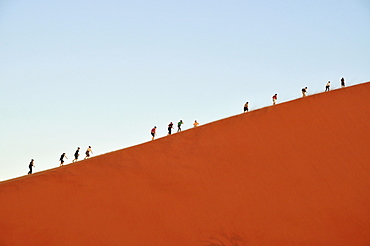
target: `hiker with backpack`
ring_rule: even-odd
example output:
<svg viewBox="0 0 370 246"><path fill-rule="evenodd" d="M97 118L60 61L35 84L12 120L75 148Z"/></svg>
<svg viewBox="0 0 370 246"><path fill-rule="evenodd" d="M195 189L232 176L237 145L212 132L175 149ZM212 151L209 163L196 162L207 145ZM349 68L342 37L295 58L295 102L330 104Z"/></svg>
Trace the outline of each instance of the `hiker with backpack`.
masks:
<svg viewBox="0 0 370 246"><path fill-rule="evenodd" d="M154 140L156 133L156 128L158 127L154 126L154 129L153 127L151 131L152 139L153 140Z"/></svg>
<svg viewBox="0 0 370 246"><path fill-rule="evenodd" d="M275 105L277 100L277 94L273 95L272 99L273 103L273 105Z"/></svg>
<svg viewBox="0 0 370 246"><path fill-rule="evenodd" d="M86 159L90 157L90 152L93 153L91 147L92 146L89 146L85 153L85 155L86 155L84 159Z"/></svg>
<svg viewBox="0 0 370 246"><path fill-rule="evenodd" d="M303 88L302 89L302 97L306 97L307 95L307 87Z"/></svg>

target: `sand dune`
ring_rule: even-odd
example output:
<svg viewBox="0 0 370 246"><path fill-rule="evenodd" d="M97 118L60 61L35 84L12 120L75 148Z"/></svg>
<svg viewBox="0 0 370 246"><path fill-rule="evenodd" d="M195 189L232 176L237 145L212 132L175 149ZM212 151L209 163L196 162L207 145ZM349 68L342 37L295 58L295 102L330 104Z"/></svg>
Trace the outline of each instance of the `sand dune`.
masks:
<svg viewBox="0 0 370 246"><path fill-rule="evenodd" d="M0 183L0 245L145 245L156 246L201 245L207 246L228 245L370 245L370 89L370 82L363 84L319 94L235 116L136 146L106 154L73 164Z"/></svg>

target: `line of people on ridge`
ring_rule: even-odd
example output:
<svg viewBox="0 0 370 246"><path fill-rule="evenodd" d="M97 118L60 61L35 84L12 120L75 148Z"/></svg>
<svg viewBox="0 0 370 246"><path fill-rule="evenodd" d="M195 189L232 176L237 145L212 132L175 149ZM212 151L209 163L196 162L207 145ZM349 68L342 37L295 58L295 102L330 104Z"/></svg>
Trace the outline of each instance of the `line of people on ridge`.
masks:
<svg viewBox="0 0 370 246"><path fill-rule="evenodd" d="M168 132L167 136L172 134L172 129L174 129L173 126L173 122L170 122L168 126ZM153 140L155 139L157 127L155 126L154 126L151 131L152 139ZM181 126L185 123L181 120L180 120L177 125L178 129L177 132L181 132ZM194 128L195 127L199 126L199 124L196 119L193 124Z"/></svg>
<svg viewBox="0 0 370 246"><path fill-rule="evenodd" d="M74 155L75 159L71 162L73 163L77 161L78 161L80 147L78 147ZM34 163L34 159L31 159L29 166L30 172L29 170L28 174L32 174L32 168L35 167ZM68 159L68 158L65 153L63 153L60 158L60 166L63 166L64 162L64 158ZM151 131L152 139L153 141L155 139L157 127L155 126L154 126ZM172 134L173 124L171 121L168 126L168 132L167 136ZM89 146L85 153L86 155L85 159L84 160L90 157L90 152L93 153L91 149L91 146ZM306 97L307 95L308 87L304 87L301 91L302 93L302 97ZM325 86L325 92L331 91L330 90L331 82L329 81L328 81ZM277 93L272 96L272 102L274 106L276 103L278 98ZM177 123L178 128L177 132L181 132L181 126L185 123L181 120ZM248 112L249 110L249 102L244 103L244 112ZM341 79L341 88L345 88L345 81L343 77ZM192 126L197 127L199 124L196 119Z"/></svg>
<svg viewBox="0 0 370 246"><path fill-rule="evenodd" d="M301 91L302 93L302 97L307 97L308 87L303 87ZM331 82L329 81L328 81L325 86L325 92L331 91L330 90ZM272 97L272 104L275 105L278 99L277 94L274 94ZM249 111L249 102L246 102L244 105L244 113ZM343 77L341 79L341 88L344 88L345 86L345 81Z"/></svg>
<svg viewBox="0 0 370 246"><path fill-rule="evenodd" d="M89 146L86 151L85 154L86 155L84 159L85 160L89 158L90 157L90 153L93 154L93 152L91 148L91 146ZM60 162L60 166L63 166L64 162L64 158L68 159L68 156L67 158L66 153L62 153L59 160ZM74 154L75 159L71 162L73 163L78 161L79 154L80 148L81 147L78 147ZM32 174L32 168L35 167L34 163L34 159L31 159L31 161L29 165L29 169L30 169L27 175Z"/></svg>

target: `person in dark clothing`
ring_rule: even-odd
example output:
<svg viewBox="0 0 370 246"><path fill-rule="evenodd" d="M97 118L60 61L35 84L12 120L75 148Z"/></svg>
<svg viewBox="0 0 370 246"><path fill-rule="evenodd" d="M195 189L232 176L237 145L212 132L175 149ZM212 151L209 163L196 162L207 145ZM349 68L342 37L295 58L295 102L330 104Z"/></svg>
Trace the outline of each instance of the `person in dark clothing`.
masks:
<svg viewBox="0 0 370 246"><path fill-rule="evenodd" d="M35 167L34 163L34 159L31 159L31 161L29 165L29 169L30 169L28 173L28 175L32 174L32 167Z"/></svg>
<svg viewBox="0 0 370 246"><path fill-rule="evenodd" d="M345 87L345 81L343 77L341 79L341 86L342 88Z"/></svg>
<svg viewBox="0 0 370 246"><path fill-rule="evenodd" d="M173 128L173 124L171 121L170 124L168 126L168 135L171 135L171 132Z"/></svg>
<svg viewBox="0 0 370 246"><path fill-rule="evenodd" d="M74 162L78 161L80 147L78 147L74 155L75 159L71 162Z"/></svg>
<svg viewBox="0 0 370 246"><path fill-rule="evenodd" d="M65 153L63 153L60 158L60 163L61 161L60 166L63 166L64 160L64 156L67 160L68 158Z"/></svg>

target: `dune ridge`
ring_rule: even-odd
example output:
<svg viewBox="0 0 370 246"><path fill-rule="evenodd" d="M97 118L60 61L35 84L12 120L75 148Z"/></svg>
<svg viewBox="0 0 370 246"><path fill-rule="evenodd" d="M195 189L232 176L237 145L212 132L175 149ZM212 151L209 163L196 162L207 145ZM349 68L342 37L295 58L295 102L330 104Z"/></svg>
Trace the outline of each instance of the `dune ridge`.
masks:
<svg viewBox="0 0 370 246"><path fill-rule="evenodd" d="M152 141L61 167L6 181L0 183L0 245L202 245L206 246L231 245L370 245L370 150L370 103L367 97L370 92L370 82L318 94L227 118Z"/></svg>

